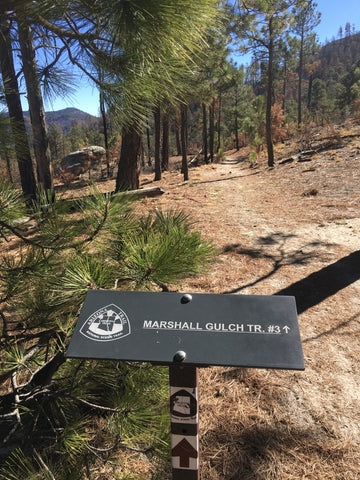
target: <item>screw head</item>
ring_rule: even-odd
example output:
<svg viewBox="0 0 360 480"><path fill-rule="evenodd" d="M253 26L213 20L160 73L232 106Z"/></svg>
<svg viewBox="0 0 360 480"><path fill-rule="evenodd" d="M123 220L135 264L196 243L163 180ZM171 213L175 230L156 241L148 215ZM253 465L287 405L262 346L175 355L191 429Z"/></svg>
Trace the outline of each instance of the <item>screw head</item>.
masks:
<svg viewBox="0 0 360 480"><path fill-rule="evenodd" d="M181 303L184 304L189 303L192 299L192 295L188 294L184 294L181 299Z"/></svg>
<svg viewBox="0 0 360 480"><path fill-rule="evenodd" d="M173 361L179 363L185 360L186 358L186 352L180 350L176 352L173 358Z"/></svg>

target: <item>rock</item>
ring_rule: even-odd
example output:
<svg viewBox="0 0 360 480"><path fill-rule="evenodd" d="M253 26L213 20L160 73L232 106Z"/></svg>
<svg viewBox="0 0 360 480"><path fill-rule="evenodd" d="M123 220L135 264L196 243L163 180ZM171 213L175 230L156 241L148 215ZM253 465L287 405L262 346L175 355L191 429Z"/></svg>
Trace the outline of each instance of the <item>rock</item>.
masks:
<svg viewBox="0 0 360 480"><path fill-rule="evenodd" d="M82 172L83 174L91 168L95 168L101 161L106 152L104 148L100 146L89 146L74 152L72 152L64 156L60 164L60 170L57 174L70 173L75 176L79 176Z"/></svg>

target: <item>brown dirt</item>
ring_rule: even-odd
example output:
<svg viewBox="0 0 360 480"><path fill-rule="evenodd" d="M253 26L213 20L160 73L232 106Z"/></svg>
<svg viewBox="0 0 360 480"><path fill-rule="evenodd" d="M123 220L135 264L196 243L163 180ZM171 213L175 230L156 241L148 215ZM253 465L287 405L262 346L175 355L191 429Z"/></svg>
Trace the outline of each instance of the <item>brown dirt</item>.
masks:
<svg viewBox="0 0 360 480"><path fill-rule="evenodd" d="M278 163L296 153L297 145L287 144L276 148L276 167L268 170L265 157L260 158L256 167L250 168L246 150L229 152L222 163L201 166L190 169L190 181L184 183L178 171L165 172L161 181L152 183L153 173L142 174L142 186L159 185L167 192L161 197L143 200L138 203L139 209L158 208L182 208L196 221L196 228L217 245L220 252L209 274L188 280L179 287L179 291L197 292L270 295L278 293L296 295L306 368L304 372L214 367L200 370L200 412L201 478L205 480L262 479L351 480L360 479L360 373L359 369L360 349L359 333L360 303L360 136L348 136L360 133L360 127L354 127L350 132L341 131L342 143L312 156L307 162L292 161L282 165ZM101 188L111 189L111 181Z"/></svg>

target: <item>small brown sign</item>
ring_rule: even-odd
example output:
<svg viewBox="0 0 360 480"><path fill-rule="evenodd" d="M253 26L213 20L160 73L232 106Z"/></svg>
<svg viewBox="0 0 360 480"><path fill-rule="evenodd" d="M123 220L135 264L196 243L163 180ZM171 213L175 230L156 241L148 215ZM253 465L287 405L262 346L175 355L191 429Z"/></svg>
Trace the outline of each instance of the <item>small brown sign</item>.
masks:
<svg viewBox="0 0 360 480"><path fill-rule="evenodd" d="M177 468L193 470L198 470L199 465L198 458L198 436L187 436L173 435L172 438L173 445L172 450L173 464L173 468Z"/></svg>

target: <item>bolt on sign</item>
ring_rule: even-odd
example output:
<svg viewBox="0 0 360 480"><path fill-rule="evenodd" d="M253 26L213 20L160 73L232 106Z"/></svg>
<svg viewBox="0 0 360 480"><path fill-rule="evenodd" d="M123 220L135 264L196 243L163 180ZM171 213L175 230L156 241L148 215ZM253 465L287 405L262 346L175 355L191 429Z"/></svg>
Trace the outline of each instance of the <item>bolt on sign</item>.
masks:
<svg viewBox="0 0 360 480"><path fill-rule="evenodd" d="M303 370L304 362L294 297L278 296L259 296L139 292L90 290L87 294L67 352L69 358L83 358L140 361L169 365L173 480L199 480L198 398L197 367L210 365Z"/></svg>

